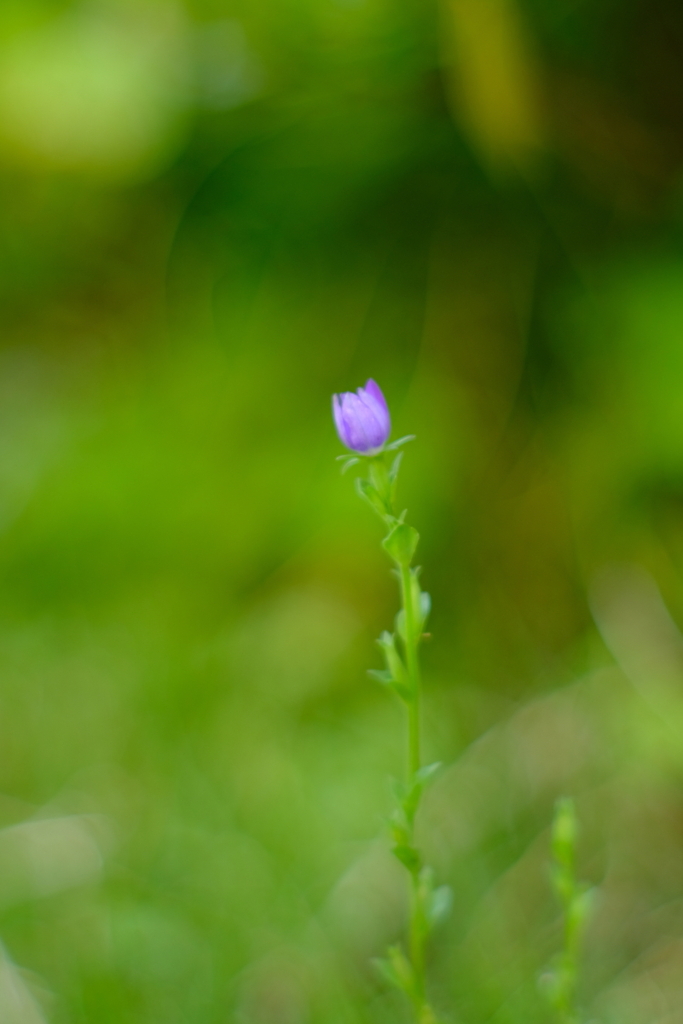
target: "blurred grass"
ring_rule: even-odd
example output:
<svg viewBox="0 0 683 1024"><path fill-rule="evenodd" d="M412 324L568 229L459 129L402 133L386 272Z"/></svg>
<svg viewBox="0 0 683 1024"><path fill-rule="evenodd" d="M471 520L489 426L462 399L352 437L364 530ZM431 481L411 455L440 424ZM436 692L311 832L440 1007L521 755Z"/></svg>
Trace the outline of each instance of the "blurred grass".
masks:
<svg viewBox="0 0 683 1024"><path fill-rule="evenodd" d="M338 471L329 396L374 376L387 391L397 434L418 434L405 457L401 495L422 535L423 578L434 599L433 643L425 647L427 756L444 762L420 823L423 844L455 894L454 914L433 942L434 1001L456 1021L513 1024L549 1019L537 979L559 947L559 918L548 881L549 823L556 796L575 793L582 827L579 874L599 887L580 986L587 1019L643 1024L677 1020L681 1012L681 754L683 421L681 417L683 74L683 16L673 1L445 0L440 5L364 0L5 2L0 11L0 673L0 1013L3 1024L165 1024L235 1020L247 1024L379 1024L404 1018L370 964L403 929L403 884L382 837L390 800L387 778L400 767L400 714L364 674L378 659L372 640L392 619L397 599L373 522Z"/></svg>

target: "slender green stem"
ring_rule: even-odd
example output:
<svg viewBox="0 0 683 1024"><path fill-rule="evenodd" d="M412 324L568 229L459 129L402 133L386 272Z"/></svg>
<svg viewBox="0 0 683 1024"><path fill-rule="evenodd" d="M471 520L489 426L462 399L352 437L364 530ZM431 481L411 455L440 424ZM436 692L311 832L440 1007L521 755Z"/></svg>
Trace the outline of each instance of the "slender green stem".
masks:
<svg viewBox="0 0 683 1024"><path fill-rule="evenodd" d="M401 588L403 609L405 621L405 656L412 698L407 708L408 722L408 783L412 782L421 767L420 719L420 675L418 651L419 639L416 634L415 610L413 604L410 568L403 566L401 570ZM419 868L415 868L411 873L411 895L410 950L415 982L416 1017L421 1018L425 997L424 929L422 918L423 912ZM410 825L412 834L413 824L411 820Z"/></svg>
<svg viewBox="0 0 683 1024"><path fill-rule="evenodd" d="M416 1024L436 1024L436 1017L426 998L425 951L428 932L433 923L433 901L432 874L422 863L422 859L414 841L414 822L425 780L422 776L421 737L421 687L419 657L422 624L428 611L428 595L421 594L416 572L411 566L419 537L414 529L404 522L405 513L397 517L394 495L400 456L394 458L390 469L383 453L368 460L368 478L357 482L358 491L380 516L389 531L382 543L399 571L403 620L395 634L383 633L379 642L384 652L387 669L377 674L381 681L392 688L405 706L407 714L407 775L405 791L393 820L394 853L410 873L411 898L407 955L398 947L390 947L388 961L392 981L411 999Z"/></svg>
<svg viewBox="0 0 683 1024"><path fill-rule="evenodd" d="M408 725L409 747L408 767L410 780L421 767L420 738L420 680L419 661L417 647L418 641L415 637L416 630L415 615L411 593L410 568L404 567L401 570L401 586L403 607L405 619L405 630L407 639L405 645L406 663L412 694L412 699L408 707Z"/></svg>

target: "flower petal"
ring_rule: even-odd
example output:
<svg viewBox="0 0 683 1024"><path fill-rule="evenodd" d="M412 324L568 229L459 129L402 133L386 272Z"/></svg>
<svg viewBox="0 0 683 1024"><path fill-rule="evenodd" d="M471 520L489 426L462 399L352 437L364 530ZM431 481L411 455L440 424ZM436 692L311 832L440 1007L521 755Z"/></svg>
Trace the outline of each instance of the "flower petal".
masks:
<svg viewBox="0 0 683 1024"><path fill-rule="evenodd" d="M346 393L341 396L342 406L342 412L347 446L353 450L364 454L376 446L372 436L376 431L372 429L375 425L372 414L357 395L353 393Z"/></svg>
<svg viewBox="0 0 683 1024"><path fill-rule="evenodd" d="M374 447L381 447L389 437L391 426L391 422L388 407L380 388L373 380L369 380L364 388L358 388L358 396L365 406L371 413L376 426L370 433Z"/></svg>
<svg viewBox="0 0 683 1024"><path fill-rule="evenodd" d="M339 438L346 447L350 447L343 414L342 399L342 395L334 394L332 398L333 416Z"/></svg>
<svg viewBox="0 0 683 1024"><path fill-rule="evenodd" d="M364 388L359 388L359 393L362 397L369 398L374 401L388 419L389 417L389 410L383 393L377 383L372 379L368 379Z"/></svg>
<svg viewBox="0 0 683 1024"><path fill-rule="evenodd" d="M381 390L371 378L364 387L360 387L356 393L348 392L333 395L332 401L334 422L341 441L348 448L360 454L373 454L381 449L389 436L390 428L389 410Z"/></svg>

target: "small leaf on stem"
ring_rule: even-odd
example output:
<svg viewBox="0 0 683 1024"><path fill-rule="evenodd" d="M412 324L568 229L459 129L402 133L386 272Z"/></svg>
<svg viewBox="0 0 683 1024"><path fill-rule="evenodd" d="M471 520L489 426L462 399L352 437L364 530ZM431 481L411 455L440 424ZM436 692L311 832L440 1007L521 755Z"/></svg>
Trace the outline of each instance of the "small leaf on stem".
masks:
<svg viewBox="0 0 683 1024"><path fill-rule="evenodd" d="M367 674L372 678L383 685L390 686L394 681L392 674L387 670L367 669Z"/></svg>
<svg viewBox="0 0 683 1024"><path fill-rule="evenodd" d="M415 776L415 781L419 783L423 789L429 781L430 781L442 766L442 762L436 762L422 766L417 772Z"/></svg>
<svg viewBox="0 0 683 1024"><path fill-rule="evenodd" d="M404 704L410 704L413 699L413 695L412 691L408 685L393 678L392 674L387 670L368 670L368 674L374 679L382 685L393 691L401 700Z"/></svg>
<svg viewBox="0 0 683 1024"><path fill-rule="evenodd" d="M412 699L412 691L407 671L403 661L396 648L395 637L387 631L384 631L377 642L383 652L390 680L380 679L379 681L384 682L397 692L403 699L408 701Z"/></svg>
<svg viewBox="0 0 683 1024"><path fill-rule="evenodd" d="M414 776L408 788L402 801L402 805L408 819L412 821L416 813L423 791L428 783L441 766L440 762L422 767Z"/></svg>
<svg viewBox="0 0 683 1024"><path fill-rule="evenodd" d="M388 477L389 481L392 485L395 484L403 457L404 452L399 452L394 459L388 473Z"/></svg>
<svg viewBox="0 0 683 1024"><path fill-rule="evenodd" d="M419 535L416 530L407 524L399 522L382 542L383 547L394 561L400 566L405 568L409 566L415 552L419 539Z"/></svg>
<svg viewBox="0 0 683 1024"><path fill-rule="evenodd" d="M375 960L375 965L387 981L413 999L416 987L413 968L400 946L391 946L387 951L387 959Z"/></svg>
<svg viewBox="0 0 683 1024"><path fill-rule="evenodd" d="M420 855L417 849L409 845L400 844L393 847L392 852L401 863L413 874L420 870L421 863Z"/></svg>

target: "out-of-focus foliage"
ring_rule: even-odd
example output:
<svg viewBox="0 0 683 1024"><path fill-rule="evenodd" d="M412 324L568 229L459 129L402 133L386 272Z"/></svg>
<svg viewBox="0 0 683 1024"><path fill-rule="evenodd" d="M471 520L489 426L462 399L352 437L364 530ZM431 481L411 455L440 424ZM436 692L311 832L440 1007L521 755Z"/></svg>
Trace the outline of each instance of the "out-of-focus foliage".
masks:
<svg viewBox="0 0 683 1024"><path fill-rule="evenodd" d="M377 378L392 404L396 434L418 434L406 454L401 493L422 538L423 578L434 599L433 643L425 647L427 756L443 762L419 824L424 850L456 894L452 915L433 940L433 1002L461 1024L541 1024L549 1015L538 981L562 943L548 871L550 819L557 796L574 794L580 823L578 876L597 887L579 985L587 1020L639 1024L680 1018L683 950L683 587L683 10L675 0L92 0L3 0L0 12L0 996L2 1024L387 1024L403 1018L371 963L404 928L403 878L383 839L389 776L402 763L400 713L364 672L380 660L372 638L391 622L397 599L373 518L338 471L329 395Z"/></svg>

